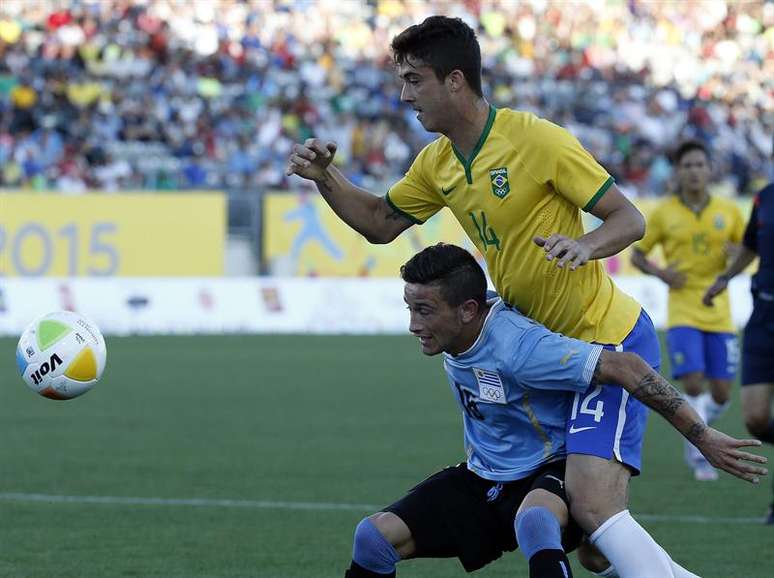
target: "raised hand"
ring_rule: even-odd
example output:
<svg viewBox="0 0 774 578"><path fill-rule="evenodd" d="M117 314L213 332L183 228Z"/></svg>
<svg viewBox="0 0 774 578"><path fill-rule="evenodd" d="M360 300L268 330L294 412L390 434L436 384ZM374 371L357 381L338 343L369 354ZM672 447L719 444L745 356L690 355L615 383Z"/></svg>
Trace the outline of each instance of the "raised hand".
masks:
<svg viewBox="0 0 774 578"><path fill-rule="evenodd" d="M333 159L337 149L337 144L331 141L325 142L316 138L309 138L302 144L297 143L293 145L291 154L288 159L285 173L289 176L293 174L296 174L304 178L316 181L323 179L326 169Z"/></svg>

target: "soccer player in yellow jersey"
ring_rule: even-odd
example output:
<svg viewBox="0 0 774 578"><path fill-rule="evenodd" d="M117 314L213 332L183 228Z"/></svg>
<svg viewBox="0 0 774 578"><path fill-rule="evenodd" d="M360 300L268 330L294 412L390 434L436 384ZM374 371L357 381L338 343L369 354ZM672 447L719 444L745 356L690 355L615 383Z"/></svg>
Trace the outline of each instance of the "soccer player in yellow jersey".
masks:
<svg viewBox="0 0 774 578"><path fill-rule="evenodd" d="M647 235L634 248L632 263L644 272L662 279L669 287L667 338L673 377L682 381L688 400L708 424L717 419L728 407L731 387L736 374L739 360L738 343L731 317L728 293L721 294L710 307L701 302L704 294L726 267L730 249L741 242L746 227L741 213L732 201L710 195L706 189L711 175L709 154L704 145L695 141L687 141L679 147L675 155L677 193L659 204L648 220ZM717 472L690 443L686 442L686 459L697 480L708 481L717 479ZM657 245L661 245L668 265L662 268L647 260L646 256ZM707 379L710 392L704 392Z"/></svg>
<svg viewBox="0 0 774 578"><path fill-rule="evenodd" d="M650 319L636 301L618 289L597 260L618 252L644 235L644 218L616 187L611 177L567 130L531 114L492 107L482 95L480 47L472 29L459 19L435 15L395 36L391 47L403 86L400 99L412 107L424 129L442 135L422 150L405 176L381 198L353 185L331 162L336 152L336 143L313 139L294 146L285 171L314 181L323 197L342 220L373 243L388 243L413 224L420 224L444 207L449 207L484 256L496 288L505 301L552 330L614 349L636 352L656 368L660 365L659 343ZM628 481L640 472L640 456L647 415L646 408L619 388L601 385L576 395L568 421L566 485L573 516L610 562L597 568L604 576L678 578L694 576L676 565L627 511ZM591 212L603 222L596 230L584 234L580 210ZM417 543L415 556L433 555ZM380 576L366 570L356 578Z"/></svg>

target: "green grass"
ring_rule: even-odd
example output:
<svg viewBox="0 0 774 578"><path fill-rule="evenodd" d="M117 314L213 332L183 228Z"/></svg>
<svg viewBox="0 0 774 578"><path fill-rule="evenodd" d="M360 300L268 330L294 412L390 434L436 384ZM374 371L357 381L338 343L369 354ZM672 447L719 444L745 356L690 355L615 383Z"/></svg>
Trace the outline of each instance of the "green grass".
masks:
<svg viewBox="0 0 774 578"><path fill-rule="evenodd" d="M460 418L437 358L424 358L411 337L228 337L109 338L108 371L95 390L74 401L56 402L34 396L15 374L13 341L0 339L0 492L153 498L197 498L388 505L426 475L463 457ZM0 576L34 578L176 578L259 577L264 578L341 577L350 560L352 530L367 510L313 510L32 502L0 499ZM681 461L680 437L654 415L647 438L644 475L632 482L632 511L636 514L761 517L772 495L768 482L755 487L725 475L715 484L696 484ZM679 562L706 578L770 578L774 573L774 529L754 524L647 522L643 523ZM400 577L442 578L466 575L456 560L404 562L399 569ZM525 578L528 570L519 553L507 555L475 575L484 577ZM734 435L743 435L737 390L733 407L718 426ZM590 577L574 563L577 577ZM770 447L762 452L774 459Z"/></svg>

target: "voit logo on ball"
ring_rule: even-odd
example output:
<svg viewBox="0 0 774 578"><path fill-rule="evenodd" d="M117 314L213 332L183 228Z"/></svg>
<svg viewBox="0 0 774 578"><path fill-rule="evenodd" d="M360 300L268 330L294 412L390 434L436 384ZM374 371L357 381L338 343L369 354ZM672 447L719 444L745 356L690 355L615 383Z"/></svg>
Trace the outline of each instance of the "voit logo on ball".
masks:
<svg viewBox="0 0 774 578"><path fill-rule="evenodd" d="M29 387L44 397L61 400L74 398L88 391L100 378L104 370L106 359L106 349L104 339L96 326L81 315L71 312L63 311L47 315L31 323L21 336L16 355L18 368L24 380Z"/></svg>

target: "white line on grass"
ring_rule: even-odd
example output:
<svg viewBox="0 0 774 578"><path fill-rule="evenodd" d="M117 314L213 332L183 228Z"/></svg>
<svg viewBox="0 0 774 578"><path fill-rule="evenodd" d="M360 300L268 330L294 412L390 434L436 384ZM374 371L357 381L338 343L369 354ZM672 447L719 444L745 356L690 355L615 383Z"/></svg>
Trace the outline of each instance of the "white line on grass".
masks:
<svg viewBox="0 0 774 578"><path fill-rule="evenodd" d="M36 502L90 504L158 506L222 507L229 508L296 510L350 511L371 512L377 511L381 506L369 504L254 500L193 498L189 499L167 498L151 498L108 496L82 496L5 492L0 494L0 501L15 502ZM643 521L697 524L761 524L764 518L746 517L714 517L694 515L636 514L636 518Z"/></svg>
<svg viewBox="0 0 774 578"><path fill-rule="evenodd" d="M77 496L19 493L0 493L0 500L15 502L44 502L90 504L129 505L168 506L217 507L257 509L324 510L370 511L381 507L376 505L320 502L302 502L251 500L195 498L187 499L167 498L151 498L108 496Z"/></svg>

